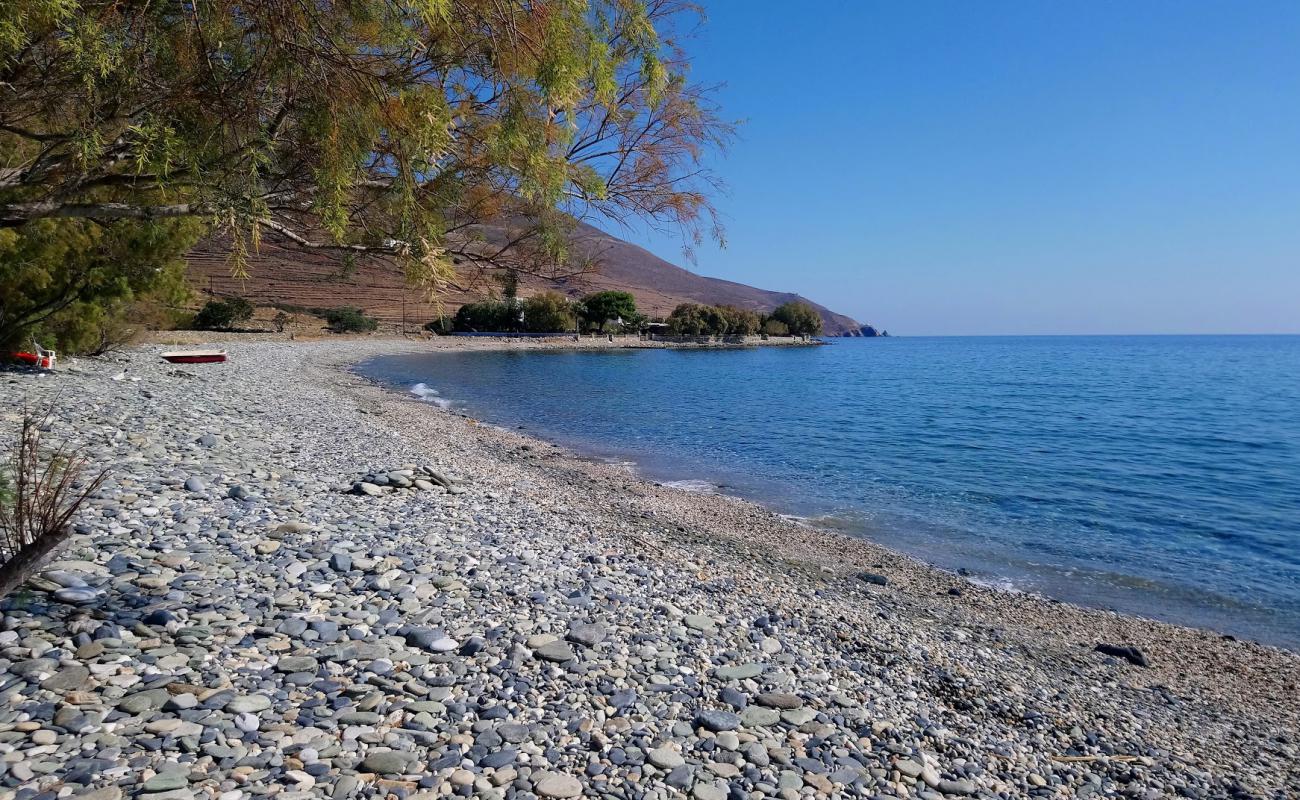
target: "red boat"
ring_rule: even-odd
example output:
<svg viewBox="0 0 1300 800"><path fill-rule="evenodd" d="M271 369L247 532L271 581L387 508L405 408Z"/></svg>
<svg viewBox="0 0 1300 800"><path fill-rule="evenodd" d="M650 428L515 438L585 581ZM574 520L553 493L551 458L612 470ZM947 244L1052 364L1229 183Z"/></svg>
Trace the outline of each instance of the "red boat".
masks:
<svg viewBox="0 0 1300 800"><path fill-rule="evenodd" d="M161 357L171 363L193 364L204 363L219 363L227 360L227 352L223 350L194 350L192 351L171 351L161 353Z"/></svg>
<svg viewBox="0 0 1300 800"><path fill-rule="evenodd" d="M9 353L8 357L17 362L42 369L53 370L57 361L57 355L55 351L46 349L40 346L39 343L33 342L35 352L17 352ZM0 354L0 360L3 360L4 354Z"/></svg>
<svg viewBox="0 0 1300 800"><path fill-rule="evenodd" d="M51 369L54 367L55 357L53 353L48 350L43 353L15 352L9 355L16 361L25 364L43 369Z"/></svg>

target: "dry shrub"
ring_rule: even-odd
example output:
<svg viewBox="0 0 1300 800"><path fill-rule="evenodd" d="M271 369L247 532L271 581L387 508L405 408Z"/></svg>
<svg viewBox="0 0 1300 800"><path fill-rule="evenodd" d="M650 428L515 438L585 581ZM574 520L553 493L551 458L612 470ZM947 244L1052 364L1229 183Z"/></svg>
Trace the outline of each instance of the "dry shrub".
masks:
<svg viewBox="0 0 1300 800"><path fill-rule="evenodd" d="M71 532L70 521L86 500L102 486L107 474L105 469L88 480L82 480L88 463L79 451L62 442L51 450L42 445L42 431L50 417L49 411L39 417L25 410L18 439L0 476L0 598L23 583L49 554L66 541Z"/></svg>

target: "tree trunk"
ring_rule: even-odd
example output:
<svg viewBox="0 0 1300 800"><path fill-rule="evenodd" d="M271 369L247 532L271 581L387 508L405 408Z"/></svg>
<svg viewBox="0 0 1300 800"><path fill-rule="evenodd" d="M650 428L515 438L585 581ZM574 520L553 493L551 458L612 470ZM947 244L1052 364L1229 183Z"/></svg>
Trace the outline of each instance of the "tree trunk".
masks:
<svg viewBox="0 0 1300 800"><path fill-rule="evenodd" d="M45 558L63 544L70 537L71 529L66 527L59 531L43 536L26 546L0 567L0 598L5 597L27 580L36 570Z"/></svg>

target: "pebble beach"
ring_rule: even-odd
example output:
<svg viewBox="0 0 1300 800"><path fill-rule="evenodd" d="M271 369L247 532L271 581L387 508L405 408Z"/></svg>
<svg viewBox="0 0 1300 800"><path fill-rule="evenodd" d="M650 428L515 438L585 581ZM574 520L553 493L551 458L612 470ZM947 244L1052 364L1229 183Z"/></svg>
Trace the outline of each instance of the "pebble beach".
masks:
<svg viewBox="0 0 1300 800"><path fill-rule="evenodd" d="M11 442L23 408L53 408L48 436L76 444L109 478L76 519L76 535L46 568L0 606L0 799L197 800L385 798L799 800L803 798L1284 798L1300 796L1300 654L1220 635L980 586L864 540L808 527L741 499L687 492L368 383L347 368L371 356L435 347L564 347L573 342L429 342L360 338L315 341L233 340L226 364L178 366L160 360L160 344L69 365L54 374L0 373L0 440Z"/></svg>

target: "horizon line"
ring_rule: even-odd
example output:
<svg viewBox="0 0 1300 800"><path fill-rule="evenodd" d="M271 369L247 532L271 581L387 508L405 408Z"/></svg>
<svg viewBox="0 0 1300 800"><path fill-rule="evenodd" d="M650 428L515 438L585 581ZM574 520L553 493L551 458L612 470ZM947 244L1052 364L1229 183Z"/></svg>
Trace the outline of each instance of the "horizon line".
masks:
<svg viewBox="0 0 1300 800"><path fill-rule="evenodd" d="M914 334L897 334L891 333L887 336L872 337L823 335L823 338L1000 338L1057 338L1078 337L1099 338L1108 337L1112 338L1129 337L1223 337L1227 336L1238 337L1300 337L1300 332L1197 332L1193 333L1181 332L1148 332L1144 333L979 333L933 334L922 333Z"/></svg>

